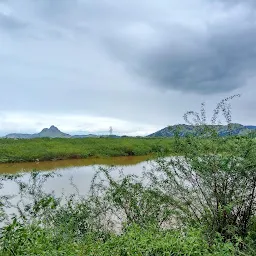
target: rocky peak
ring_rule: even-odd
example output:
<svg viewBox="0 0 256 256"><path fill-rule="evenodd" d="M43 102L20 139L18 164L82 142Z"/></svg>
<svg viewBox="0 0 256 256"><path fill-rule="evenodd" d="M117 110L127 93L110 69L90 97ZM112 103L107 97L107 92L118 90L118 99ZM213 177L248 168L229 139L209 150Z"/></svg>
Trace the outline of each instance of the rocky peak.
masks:
<svg viewBox="0 0 256 256"><path fill-rule="evenodd" d="M49 129L50 131L55 132L59 132L60 131L56 126L52 125Z"/></svg>

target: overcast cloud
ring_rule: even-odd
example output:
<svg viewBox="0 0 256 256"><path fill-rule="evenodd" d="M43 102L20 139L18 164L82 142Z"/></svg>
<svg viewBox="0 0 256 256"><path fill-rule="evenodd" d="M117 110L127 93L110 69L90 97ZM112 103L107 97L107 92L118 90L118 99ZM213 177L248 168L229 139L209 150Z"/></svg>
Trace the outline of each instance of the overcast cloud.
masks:
<svg viewBox="0 0 256 256"><path fill-rule="evenodd" d="M171 124L183 123L182 115L188 110L198 110L202 101L206 102L210 120L212 110L221 98L241 92L242 97L233 103L233 121L245 124L255 124L256 94L255 80L256 72L256 5L254 0L158 0L122 0L0 0L0 133L15 132L35 132L52 124L67 132L89 132L98 133L107 131L109 126L113 126L115 133L122 134L144 135Z"/></svg>

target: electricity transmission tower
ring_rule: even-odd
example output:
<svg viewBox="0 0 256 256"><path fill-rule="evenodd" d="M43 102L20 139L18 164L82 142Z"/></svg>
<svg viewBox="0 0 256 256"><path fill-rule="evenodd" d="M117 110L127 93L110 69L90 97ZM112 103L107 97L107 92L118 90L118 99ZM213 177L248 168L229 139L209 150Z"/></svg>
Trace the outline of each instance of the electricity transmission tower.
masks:
<svg viewBox="0 0 256 256"><path fill-rule="evenodd" d="M113 133L113 129L112 126L110 126L109 130L109 134L111 137Z"/></svg>

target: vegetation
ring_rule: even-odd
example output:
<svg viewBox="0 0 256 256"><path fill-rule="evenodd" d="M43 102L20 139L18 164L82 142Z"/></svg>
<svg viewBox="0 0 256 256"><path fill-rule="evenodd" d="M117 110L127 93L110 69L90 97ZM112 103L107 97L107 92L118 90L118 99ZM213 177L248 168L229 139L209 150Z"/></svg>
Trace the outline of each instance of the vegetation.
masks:
<svg viewBox="0 0 256 256"><path fill-rule="evenodd" d="M47 138L36 138L34 139L20 139L16 140L10 139L0 139L0 163L13 162L24 162L53 160L68 159L74 159L94 157L105 157L128 156L138 156L156 154L159 152L163 152L166 154L171 154L173 149L173 139L167 139L131 138L53 138L55 139Z"/></svg>
<svg viewBox="0 0 256 256"><path fill-rule="evenodd" d="M0 255L117 255L233 255L239 254L238 239L235 244L225 240L218 233L209 243L204 229L192 225L163 228L158 226L163 224L162 219L168 220L172 213L167 211L165 216L155 219L157 212L170 200L163 199L149 189L145 189L139 184L134 184L135 177L129 176L120 176L121 179L107 188L101 182L98 175L104 173L108 176L109 170L102 169L96 174L91 196L87 198L72 194L63 205L60 198L56 198L53 194L44 194L43 185L46 180L54 176L54 174L45 174L33 172L28 182L24 183L20 175L2 177L2 179L13 179L20 187L20 199L16 206L17 212L12 218L5 218L5 226L1 229L0 246ZM123 217L121 221L115 219L113 213ZM104 195L94 194L106 189ZM142 207L139 213L138 206ZM118 221L121 225L118 229ZM147 211L149 215L144 215Z"/></svg>
<svg viewBox="0 0 256 256"><path fill-rule="evenodd" d="M148 137L174 137L175 135L175 131L179 130L179 134L184 137L185 136L191 134L197 135L198 130L196 126L192 123L193 124L183 124L166 127L154 133L147 136ZM240 124L238 124L232 123L234 124L224 125L214 125L214 127L210 127L210 128L214 128L220 137L226 136L229 135L230 131L232 131L231 135L241 135L243 136L248 134L252 131L256 131L256 126L244 126ZM230 129L230 126L232 126L232 129Z"/></svg>
<svg viewBox="0 0 256 256"><path fill-rule="evenodd" d="M256 145L254 136L250 134L243 137L219 137L214 126L205 125L206 121L204 104L200 113L188 112L184 117L189 122L189 117L193 116L193 121L198 128L197 136L191 134L182 139L177 131L172 143L174 153L182 152L182 156L166 157L160 153L159 157L150 169L145 169L142 176L126 175L120 171L120 177L114 178L112 174L113 168L100 168L93 178L89 195L81 196L79 192L67 198L58 197L53 193L47 195L44 191L44 182L56 174L32 172L29 182L24 182L21 175L11 176L2 176L2 184L7 179L17 183L20 192L15 203L11 206L17 208L13 216L4 215L7 202L12 203L11 199L2 200L2 206L3 226L0 233L0 255L109 255L118 256L139 255L143 256L184 255L255 255L256 245ZM227 102L232 98L227 98L219 103L216 108L212 120L213 125L216 121L221 112L229 124L231 120L230 108Z"/></svg>
<svg viewBox="0 0 256 256"><path fill-rule="evenodd" d="M183 146L177 147L176 142L176 137L172 138L74 138L48 138L20 139L16 140L12 139L0 139L0 163L23 162L46 161L52 161L70 159L103 158L108 157L131 156L148 156L146 155L158 156L159 154L167 156L178 154L178 155L183 154L185 149ZM228 143L232 143L233 139L241 139L249 136L241 136L237 137L233 136L222 138L216 137L214 141L218 146L219 152L223 152L226 150L223 141L228 141ZM198 138L200 141L201 150L210 150L209 146L214 142L210 138ZM179 138L180 143L186 144L186 138Z"/></svg>

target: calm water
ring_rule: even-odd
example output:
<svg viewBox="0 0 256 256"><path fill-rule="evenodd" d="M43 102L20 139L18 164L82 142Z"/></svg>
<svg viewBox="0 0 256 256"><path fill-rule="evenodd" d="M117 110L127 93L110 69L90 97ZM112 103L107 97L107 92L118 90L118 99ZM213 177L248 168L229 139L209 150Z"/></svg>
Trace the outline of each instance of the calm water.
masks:
<svg viewBox="0 0 256 256"><path fill-rule="evenodd" d="M22 180L28 181L30 176L29 172L32 170L36 170L44 172L53 171L62 175L59 177L50 178L44 185L44 191L49 192L54 191L59 197L63 192L66 196L75 192L74 187L70 183L70 179L72 178L74 183L79 190L80 194L86 195L89 190L92 178L99 166L108 166L115 165L116 169L113 173L114 177L118 175L120 169L122 169L125 174L135 174L139 175L143 172L143 167L149 167L152 161L149 161L149 157L123 157L99 159L71 160L55 161L35 163L0 164L0 175L4 173L12 174L22 172L23 174ZM17 194L18 188L14 182L10 181L5 181L2 189L0 189L0 194L3 195Z"/></svg>
<svg viewBox="0 0 256 256"><path fill-rule="evenodd" d="M123 157L101 158L78 159L55 161L36 162L20 163L16 163L0 164L0 173L7 173L12 174L20 172L28 172L32 170L47 171L65 170L67 171L73 168L91 166L100 165L104 165L108 166L112 165L123 166L127 166L136 165L142 162L145 162L151 158L148 156L129 156L127 157Z"/></svg>

